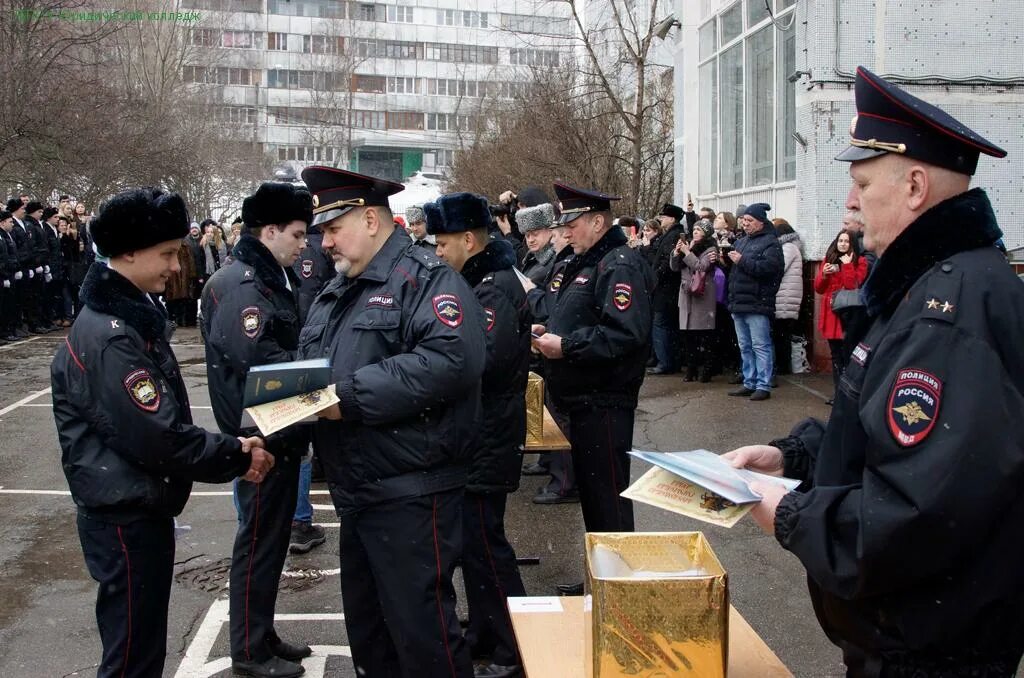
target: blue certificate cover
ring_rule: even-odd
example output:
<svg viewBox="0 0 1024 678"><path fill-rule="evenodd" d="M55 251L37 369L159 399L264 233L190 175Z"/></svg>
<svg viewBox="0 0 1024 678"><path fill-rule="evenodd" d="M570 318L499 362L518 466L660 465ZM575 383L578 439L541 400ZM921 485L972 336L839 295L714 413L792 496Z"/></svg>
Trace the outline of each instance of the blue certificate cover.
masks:
<svg viewBox="0 0 1024 678"><path fill-rule="evenodd" d="M327 358L264 365L250 368L247 375L243 405L246 408L277 401L325 388L331 383L332 368L331 361Z"/></svg>

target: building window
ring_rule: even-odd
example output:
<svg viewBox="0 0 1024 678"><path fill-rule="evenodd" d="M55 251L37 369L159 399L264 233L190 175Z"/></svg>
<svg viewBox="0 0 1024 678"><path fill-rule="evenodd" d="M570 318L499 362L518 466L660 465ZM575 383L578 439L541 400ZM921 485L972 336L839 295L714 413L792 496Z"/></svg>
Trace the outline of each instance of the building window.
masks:
<svg viewBox="0 0 1024 678"><path fill-rule="evenodd" d="M388 22L397 23L414 23L413 14L413 7L397 5L387 5Z"/></svg>
<svg viewBox="0 0 1024 678"><path fill-rule="evenodd" d="M364 110L352 110L350 117L352 127L367 129L386 129L386 119L385 112Z"/></svg>
<svg viewBox="0 0 1024 678"><path fill-rule="evenodd" d="M344 54L344 38L340 36L303 35L303 52L315 54L340 55Z"/></svg>
<svg viewBox="0 0 1024 678"><path fill-rule="evenodd" d="M184 9L203 9L215 11L261 13L262 0L182 0L180 6Z"/></svg>
<svg viewBox="0 0 1024 678"><path fill-rule="evenodd" d="M358 20L376 22L386 22L386 6L381 4L363 3L354 3L352 18Z"/></svg>
<svg viewBox="0 0 1024 678"><path fill-rule="evenodd" d="M215 117L218 121L226 123L245 124L255 124L257 121L257 111L255 107L232 106L223 106L215 109Z"/></svg>
<svg viewBox="0 0 1024 678"><path fill-rule="evenodd" d="M424 114L415 112L387 112L387 129L423 130L424 126Z"/></svg>
<svg viewBox="0 0 1024 678"><path fill-rule="evenodd" d="M448 131L448 116L445 114L436 114L432 113L427 115L427 129L435 131Z"/></svg>
<svg viewBox="0 0 1024 678"><path fill-rule="evenodd" d="M355 74L352 78L352 90L356 92L371 93L385 93L387 85L386 76L376 76Z"/></svg>
<svg viewBox="0 0 1024 678"><path fill-rule="evenodd" d="M774 0L782 23L792 26L786 33L767 23L763 0L741 0L699 27L697 49L699 90L703 106L697 116L701 144L698 150L698 189L703 195L793 180L796 174L796 147L793 137L796 127L795 85L786 79L796 68L795 33L792 23L795 2Z"/></svg>
<svg viewBox="0 0 1024 678"><path fill-rule="evenodd" d="M463 26L474 28L486 28L488 25L487 13L483 12L469 11L462 11Z"/></svg>
<svg viewBox="0 0 1024 678"><path fill-rule="evenodd" d="M543 66L547 67L559 65L559 52L551 50L525 49L518 49L514 48L510 50L510 63L514 65Z"/></svg>
<svg viewBox="0 0 1024 678"><path fill-rule="evenodd" d="M387 93L398 94L419 94L419 82L417 78L401 77L387 77L388 85Z"/></svg>
<svg viewBox="0 0 1024 678"><path fill-rule="evenodd" d="M336 149L329 147L299 146L294 145L279 145L277 148L278 161L323 162L334 162L336 153Z"/></svg>
<svg viewBox="0 0 1024 678"><path fill-rule="evenodd" d="M222 32L221 41L221 46L228 48L243 48L250 49L254 47L254 33L247 31L229 31Z"/></svg>
<svg viewBox="0 0 1024 678"><path fill-rule="evenodd" d="M450 149L438 149L434 151L435 159L435 167L451 167L454 160L454 151Z"/></svg>
<svg viewBox="0 0 1024 678"><path fill-rule="evenodd" d="M271 32L267 34L267 49L270 50L286 51L288 43L288 33Z"/></svg>
<svg viewBox="0 0 1024 678"><path fill-rule="evenodd" d="M292 16L301 16L319 18L345 18L345 8L348 3L335 0L268 0L267 10L269 14Z"/></svg>
<svg viewBox="0 0 1024 678"><path fill-rule="evenodd" d="M189 40L190 44L198 46L213 47L218 45L219 35L218 30L197 28L189 31Z"/></svg>
<svg viewBox="0 0 1024 678"><path fill-rule="evenodd" d="M437 25L441 25L452 26L456 25L456 11L451 9L447 10L442 10L438 9L436 15L437 19L436 20Z"/></svg>
<svg viewBox="0 0 1024 678"><path fill-rule="evenodd" d="M254 85L259 84L260 77L258 71L250 69L221 67L184 66L182 74L183 81L190 82L231 85Z"/></svg>
<svg viewBox="0 0 1024 678"><path fill-rule="evenodd" d="M475 63L494 64L498 63L498 47L461 44L435 43L424 43L424 58L428 60L461 63Z"/></svg>
<svg viewBox="0 0 1024 678"><path fill-rule="evenodd" d="M572 36L574 32L571 21L565 17L546 17L530 15L506 14L502 13L499 21L501 28L513 32Z"/></svg>

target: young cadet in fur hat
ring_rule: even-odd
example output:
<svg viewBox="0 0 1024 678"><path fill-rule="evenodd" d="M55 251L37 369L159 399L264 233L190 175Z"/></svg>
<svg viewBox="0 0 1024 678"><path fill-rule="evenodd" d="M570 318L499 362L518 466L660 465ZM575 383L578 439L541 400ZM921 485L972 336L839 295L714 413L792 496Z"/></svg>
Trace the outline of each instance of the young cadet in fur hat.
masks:
<svg viewBox="0 0 1024 678"><path fill-rule="evenodd" d="M467 677L474 673L456 614L451 572L462 553L462 513L467 461L473 454L480 403L480 378L485 365L484 312L464 278L429 251L412 244L407 235L396 230L387 197L404 189L400 184L329 167L314 166L304 169L301 176L314 195L314 222L322 227L324 248L332 254L339 275L326 286L312 306L300 338L299 359L330 358L339 403L322 411L313 437L340 521L341 587L349 643L358 676Z"/></svg>
<svg viewBox="0 0 1024 678"><path fill-rule="evenodd" d="M150 678L162 674L166 650L168 605L174 564L174 519L187 503L193 481L225 482L246 473L246 479L259 481L274 465L261 440L209 432L193 425L185 384L169 342L169 323L164 309L155 299L178 268L177 252L188 229L188 217L181 197L151 188L126 190L108 201L89 225L97 248L110 264L93 263L79 293L84 307L64 343L58 349L51 366L53 410L62 451L62 464L78 513L78 530L88 571L98 583L96 614L103 647L97 676Z"/></svg>
<svg viewBox="0 0 1024 678"><path fill-rule="evenodd" d="M540 335L533 343L547 360L547 384L560 411L569 414L571 447L586 531L590 532L634 530L632 502L619 496L629 484L629 457L626 453L632 446L635 411L651 347L653 273L640 254L630 248L621 229L612 226L611 203L617 197L556 183L554 187L560 201L560 223L567 228L568 237L576 256L565 267L556 302L545 325L535 324L533 332ZM582 582L559 586L560 592L582 595Z"/></svg>
<svg viewBox="0 0 1024 678"><path fill-rule="evenodd" d="M306 230L312 219L313 201L309 192L286 183L266 182L242 203L243 230L233 249L233 262L215 272L204 286L202 301L208 384L213 410L220 431L234 435L254 435L256 428L241 428L245 385L249 367L295 360L300 325L297 298L299 279L291 268L305 245ZM288 549L291 523L296 505L300 462L308 447L307 428L297 425L267 440L267 447L277 460L274 468L259 484L240 480L235 485L239 516L230 572L230 628L232 667L237 674L286 678L303 674L300 660L311 655L311 648L283 641L274 630L274 618L277 590Z"/></svg>
<svg viewBox="0 0 1024 678"><path fill-rule="evenodd" d="M865 245L880 257L862 290L866 311L864 323L847 328L855 348L840 381L829 421L805 420L789 437L727 453L733 464L805 481L795 492L758 482L751 486L763 498L750 515L804 566L815 612L828 638L842 650L848 676L1009 677L1016 675L1024 648L1024 540L1020 539L1024 516L1024 426L1024 288L995 245L1002 234L986 192L969 186L981 154L1002 159L1006 152L939 109L861 67L855 77L857 115L850 131L850 145L836 159L850 163L851 184L845 207L863 217Z"/></svg>
<svg viewBox="0 0 1024 678"><path fill-rule="evenodd" d="M464 498L462 567L469 610L469 625L465 635L472 656L491 656L491 664L476 669L475 676L519 676L521 664L505 598L526 595L513 550L503 530L507 495L518 489L526 431L525 395L530 359L530 315L525 292L514 270L515 254L512 245L502 238L490 238L488 231L491 220L486 198L469 193L454 193L424 205L428 232L437 238L437 254L466 279L485 312L486 361L481 383L482 417Z"/></svg>

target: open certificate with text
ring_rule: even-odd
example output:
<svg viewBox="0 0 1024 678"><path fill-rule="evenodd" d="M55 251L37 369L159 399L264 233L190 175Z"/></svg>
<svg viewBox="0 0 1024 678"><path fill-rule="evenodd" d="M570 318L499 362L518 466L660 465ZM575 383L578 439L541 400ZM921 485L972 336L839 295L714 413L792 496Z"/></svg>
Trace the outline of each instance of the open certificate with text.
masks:
<svg viewBox="0 0 1024 678"><path fill-rule="evenodd" d="M801 481L762 474L744 469L736 469L714 452L704 450L664 453L632 450L628 453L655 466L622 493L624 497L724 527L731 527L762 498L749 489L749 482L756 481L778 484L792 491Z"/></svg>

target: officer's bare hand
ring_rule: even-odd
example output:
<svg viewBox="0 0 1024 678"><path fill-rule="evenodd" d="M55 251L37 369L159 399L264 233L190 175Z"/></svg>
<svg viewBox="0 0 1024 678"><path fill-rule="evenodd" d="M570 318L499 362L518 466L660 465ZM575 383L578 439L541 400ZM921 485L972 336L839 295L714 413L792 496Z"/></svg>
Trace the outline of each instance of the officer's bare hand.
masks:
<svg viewBox="0 0 1024 678"><path fill-rule="evenodd" d="M562 337L546 332L538 337L533 338L532 345L545 357L549 359L559 359L563 357L562 346Z"/></svg>
<svg viewBox="0 0 1024 678"><path fill-rule="evenodd" d="M782 499L789 491L784 487L775 484L755 481L749 484L750 490L762 497L761 501L752 508L751 515L761 528L768 534L774 534L775 515L778 505Z"/></svg>
<svg viewBox="0 0 1024 678"><path fill-rule="evenodd" d="M722 455L722 458L735 468L744 468L766 474L781 477L783 473L784 460L781 450L776 447L765 445L751 445L738 448Z"/></svg>
<svg viewBox="0 0 1024 678"><path fill-rule="evenodd" d="M252 458L250 468L242 478L247 481L257 483L262 482L273 467L275 462L273 455L261 447L254 447L249 451Z"/></svg>
<svg viewBox="0 0 1024 678"><path fill-rule="evenodd" d="M238 438L242 445L242 449L243 453L250 454L254 447L265 448L265 442L258 436L246 437L239 436Z"/></svg>
<svg viewBox="0 0 1024 678"><path fill-rule="evenodd" d="M340 409L339 404L336 403L316 413L318 417L330 420L337 421L342 419L342 415Z"/></svg>

